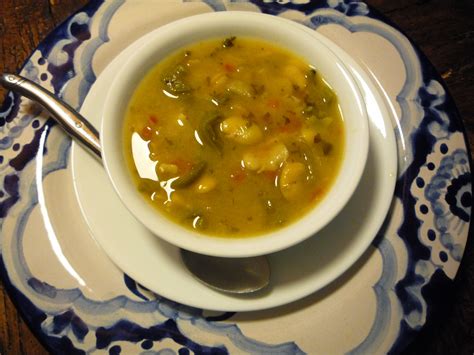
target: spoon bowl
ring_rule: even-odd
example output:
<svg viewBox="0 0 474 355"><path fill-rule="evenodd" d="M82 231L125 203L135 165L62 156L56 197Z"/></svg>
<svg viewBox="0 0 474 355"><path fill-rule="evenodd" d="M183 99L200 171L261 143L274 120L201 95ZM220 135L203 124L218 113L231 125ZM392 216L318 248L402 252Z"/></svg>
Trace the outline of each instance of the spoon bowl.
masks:
<svg viewBox="0 0 474 355"><path fill-rule="evenodd" d="M193 276L208 286L219 291L228 293L243 294L252 293L260 290L268 286L270 279L270 266L267 258L262 256L243 258L232 258L214 257L202 254L198 254L182 249L180 251L181 257L188 270L192 270Z"/></svg>

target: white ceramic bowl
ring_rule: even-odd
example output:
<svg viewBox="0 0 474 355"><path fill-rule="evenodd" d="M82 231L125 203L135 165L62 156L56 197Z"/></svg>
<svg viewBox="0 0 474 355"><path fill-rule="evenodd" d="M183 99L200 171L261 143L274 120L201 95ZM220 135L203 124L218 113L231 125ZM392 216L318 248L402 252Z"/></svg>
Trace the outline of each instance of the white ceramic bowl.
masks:
<svg viewBox="0 0 474 355"><path fill-rule="evenodd" d="M148 36L149 40L139 49L123 67L113 82L105 103L101 132L101 137L104 165L116 191L125 205L133 215L159 237L181 248L208 255L230 257L243 257L267 254L292 246L312 236L331 221L345 205L357 186L365 166L369 141L367 116L364 103L358 88L344 64L331 50L331 46L327 46L305 27L289 20L267 15L245 12L218 12L189 17L161 27ZM122 135L123 121L128 103L135 89L148 71L164 58L181 48L198 41L213 38L223 38L230 36L243 36L259 38L288 49L314 66L337 94L344 121L346 135L345 150L339 174L325 198L308 213L295 222L281 229L258 236L247 238L225 238L208 236L190 230L178 225L156 211L137 191L124 160Z"/></svg>

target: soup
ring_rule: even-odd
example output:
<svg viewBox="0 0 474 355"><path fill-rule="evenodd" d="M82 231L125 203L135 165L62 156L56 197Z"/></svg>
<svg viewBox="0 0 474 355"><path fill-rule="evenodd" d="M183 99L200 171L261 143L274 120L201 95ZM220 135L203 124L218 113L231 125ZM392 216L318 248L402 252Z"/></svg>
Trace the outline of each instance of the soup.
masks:
<svg viewBox="0 0 474 355"><path fill-rule="evenodd" d="M297 220L323 199L338 173L344 149L344 126L336 95L316 70L303 60L284 49L257 39L231 37L200 42L179 51L156 65L144 78L136 89L129 103L124 123L124 154L135 184L145 199L160 212L183 226L208 235L227 237L242 237L258 235L284 226Z"/></svg>

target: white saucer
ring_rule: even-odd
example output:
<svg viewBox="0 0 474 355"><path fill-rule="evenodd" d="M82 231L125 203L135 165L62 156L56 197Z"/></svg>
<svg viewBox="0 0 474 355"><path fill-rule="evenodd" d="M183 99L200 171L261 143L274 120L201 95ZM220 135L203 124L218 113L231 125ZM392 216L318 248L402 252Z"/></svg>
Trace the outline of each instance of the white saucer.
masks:
<svg viewBox="0 0 474 355"><path fill-rule="evenodd" d="M370 123L370 147L366 169L355 194L336 219L314 237L296 246L269 256L272 271L271 286L264 292L245 297L238 297L217 292L203 285L192 277L182 264L178 249L154 236L132 216L122 204L111 185L101 164L88 152L75 143L72 148L72 164L76 194L84 217L94 237L114 263L137 282L160 295L180 303L204 309L224 311L247 311L265 309L285 304L302 298L324 287L352 265L368 246L360 241L375 237L391 205L396 178L397 158L396 144L387 103L369 77L358 65L342 51L335 51L338 56L343 57L359 85L367 105ZM101 73L89 92L80 112L99 128L102 115L102 104L115 75L127 59L147 38L143 38L124 51Z"/></svg>

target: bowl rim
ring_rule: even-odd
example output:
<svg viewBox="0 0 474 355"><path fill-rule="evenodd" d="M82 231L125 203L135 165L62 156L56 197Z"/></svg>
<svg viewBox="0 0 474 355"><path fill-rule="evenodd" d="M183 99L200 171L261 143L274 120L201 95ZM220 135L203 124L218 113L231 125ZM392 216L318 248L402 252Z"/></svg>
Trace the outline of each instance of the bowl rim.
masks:
<svg viewBox="0 0 474 355"><path fill-rule="evenodd" d="M312 236L329 223L344 207L356 189L364 170L368 152L369 139L366 107L358 86L343 62L324 41L318 39L319 34L312 32L304 26L289 20L265 14L234 11L199 14L175 21L153 31L150 39L127 61L113 81L105 102L100 136L102 144L104 165L108 176L121 201L132 214L158 237L178 247L199 253L224 257L247 257L272 253L292 246ZM239 238L226 238L207 235L192 231L175 223L152 208L138 192L131 180L127 165L123 160L123 148L112 133L120 125L119 136L122 137L122 123L124 114L123 105L128 105L129 98L142 78L153 66L146 63L156 58L157 48L162 48L161 57L165 57L183 47L203 39L224 37L226 34L215 35L215 29L239 36L251 28L268 30L251 36L272 42L284 47L289 45L281 45L282 37L288 34L301 45L306 45L303 40L312 40L312 46L324 50L334 63L336 68L343 77L353 96L359 119L359 139L355 141L358 155L354 157L357 161L348 162L348 146L356 135L347 133L347 114L343 117L346 130L345 152L338 176L323 200L299 219L280 229L256 236ZM350 169L350 174L339 184L344 169ZM321 208L329 208L316 223L313 218L321 214ZM301 57L301 53L289 48L291 52ZM337 198L330 205L328 197ZM246 26L243 32L241 27L235 29L238 24ZM267 26L275 26L270 34ZM336 186L342 187L334 196ZM262 33L276 40L261 35ZM110 118L122 117L118 120Z"/></svg>

